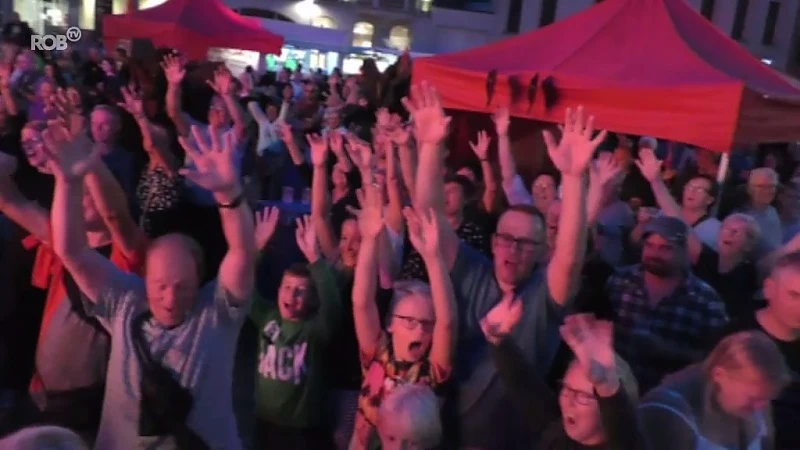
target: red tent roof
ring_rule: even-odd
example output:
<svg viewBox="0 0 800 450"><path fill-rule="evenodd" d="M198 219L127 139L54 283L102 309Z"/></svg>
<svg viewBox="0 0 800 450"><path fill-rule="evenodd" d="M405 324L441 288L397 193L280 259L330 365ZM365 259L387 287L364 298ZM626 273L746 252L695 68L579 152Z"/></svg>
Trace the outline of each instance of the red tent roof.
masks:
<svg viewBox="0 0 800 450"><path fill-rule="evenodd" d="M509 76L518 76L522 85L522 99L511 107L512 115L552 122L562 120L564 107L582 104L597 117L597 125L619 132L660 137L724 151L739 143L800 140L800 88L788 78L769 68L724 34L682 0L607 0L576 15L547 27L471 50L419 59L414 62L413 73L417 80L427 79L438 88L447 108L474 111L488 111L510 102ZM541 81L551 76L562 98L549 112L544 106ZM497 70L496 90L492 104L487 106L486 79L491 70ZM539 78L539 87L533 107L529 109L527 98L528 85L536 74Z"/></svg>
<svg viewBox="0 0 800 450"><path fill-rule="evenodd" d="M103 37L107 45L114 45L119 39L147 38L151 40L156 47L169 47L178 49L194 59L204 59L210 47L229 48L279 54L283 43L283 38L262 28L258 20L241 16L230 9L220 0L170 0L165 3L153 8L136 11L130 14L116 15L107 15L103 17Z"/></svg>

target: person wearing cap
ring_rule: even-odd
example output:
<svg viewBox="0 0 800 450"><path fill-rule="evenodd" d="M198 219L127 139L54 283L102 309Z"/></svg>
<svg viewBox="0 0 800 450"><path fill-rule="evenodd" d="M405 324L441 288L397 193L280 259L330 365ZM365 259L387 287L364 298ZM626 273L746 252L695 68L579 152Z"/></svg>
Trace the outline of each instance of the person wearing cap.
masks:
<svg viewBox="0 0 800 450"><path fill-rule="evenodd" d="M461 241L485 255L489 255L489 235L480 225L466 218L464 214L467 201L474 196L475 186L466 176L448 173L445 177L444 184L444 216ZM416 279L427 281L426 269L422 258L416 250L407 245L408 251L405 256L400 277L402 279Z"/></svg>
<svg viewBox="0 0 800 450"><path fill-rule="evenodd" d="M757 270L752 258L761 233L758 223L750 216L740 213L730 215L721 223L715 218L707 216L707 211L713 203L716 190L716 182L702 175L698 175L691 179L684 188L683 201L680 207L670 193L660 175L661 163L651 151L641 151L637 164L642 172L650 181L661 210L665 215L678 218L691 227L688 238L687 251L693 273L713 287L725 302L727 312L732 319L750 311L757 306L754 297L759 289Z"/></svg>
<svg viewBox="0 0 800 450"><path fill-rule="evenodd" d="M615 326L615 346L620 355L630 364L643 393L657 385L664 376L700 360L712 344L712 340L726 324L728 319L724 304L714 289L690 272L687 246L689 229L683 221L674 217L660 216L649 221L644 227L641 263L630 267L619 269L608 280L605 291L611 305Z"/></svg>

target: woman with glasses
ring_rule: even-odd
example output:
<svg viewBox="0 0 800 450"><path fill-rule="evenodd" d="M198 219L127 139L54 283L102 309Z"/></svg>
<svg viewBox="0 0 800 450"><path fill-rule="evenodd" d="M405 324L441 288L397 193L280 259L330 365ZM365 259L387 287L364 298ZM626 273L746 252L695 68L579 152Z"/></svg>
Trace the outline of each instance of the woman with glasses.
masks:
<svg viewBox="0 0 800 450"><path fill-rule="evenodd" d="M613 350L613 327L611 322L598 320L592 314L576 314L567 317L560 329L561 336L574 353L575 359L569 366L562 381L560 392L556 396L529 364L513 341L505 338L512 332L522 314L523 305L520 299L508 295L481 320L481 327L487 340L492 344L493 359L502 380L520 406L527 419L532 437L531 448L550 449L645 450L649 448L637 424L635 404L638 396L638 388L634 377L627 365Z"/></svg>
<svg viewBox="0 0 800 450"><path fill-rule="evenodd" d="M405 211L410 242L422 256L428 271L430 285L416 281L396 283L385 330L381 328L379 310L375 301L378 278L378 239L384 231L383 204L378 187L366 183L366 195L359 218L362 240L357 262L353 292L353 312L356 334L361 354L363 381L360 394L353 438L350 445L351 450L374 448L378 443L379 410L384 399L397 387L408 384L425 385L437 392L450 377L453 351L456 340L457 312L452 285L439 245L440 225L433 211ZM379 425L385 428L391 425L382 420Z"/></svg>
<svg viewBox="0 0 800 450"><path fill-rule="evenodd" d="M774 448L769 405L792 378L783 356L775 343L759 331L745 331L728 336L720 342L703 362L689 367L669 377L657 388L649 393L640 407L641 419L653 448L659 450L768 450Z"/></svg>

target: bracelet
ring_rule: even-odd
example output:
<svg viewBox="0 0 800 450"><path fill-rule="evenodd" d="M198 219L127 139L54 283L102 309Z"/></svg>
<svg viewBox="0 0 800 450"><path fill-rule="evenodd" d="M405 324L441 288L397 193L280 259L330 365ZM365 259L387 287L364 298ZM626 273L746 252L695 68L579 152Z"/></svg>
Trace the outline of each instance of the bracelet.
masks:
<svg viewBox="0 0 800 450"><path fill-rule="evenodd" d="M221 209L234 209L239 207L242 203L244 199L244 193L242 192L230 202L228 203L219 203L218 202L217 207Z"/></svg>

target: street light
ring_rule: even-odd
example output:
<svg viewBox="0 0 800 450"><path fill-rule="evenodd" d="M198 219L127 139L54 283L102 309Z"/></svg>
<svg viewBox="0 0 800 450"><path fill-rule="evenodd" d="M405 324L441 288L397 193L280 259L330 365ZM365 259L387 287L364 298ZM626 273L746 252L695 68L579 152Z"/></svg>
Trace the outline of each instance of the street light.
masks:
<svg viewBox="0 0 800 450"><path fill-rule="evenodd" d="M295 10L302 20L307 20L310 24L313 19L317 17L321 14L321 10L319 6L315 4L314 0L302 0L295 5Z"/></svg>

